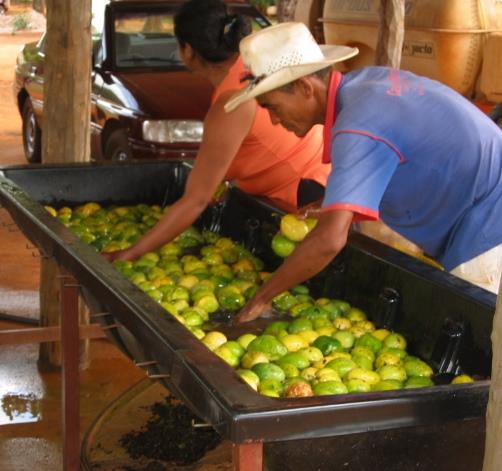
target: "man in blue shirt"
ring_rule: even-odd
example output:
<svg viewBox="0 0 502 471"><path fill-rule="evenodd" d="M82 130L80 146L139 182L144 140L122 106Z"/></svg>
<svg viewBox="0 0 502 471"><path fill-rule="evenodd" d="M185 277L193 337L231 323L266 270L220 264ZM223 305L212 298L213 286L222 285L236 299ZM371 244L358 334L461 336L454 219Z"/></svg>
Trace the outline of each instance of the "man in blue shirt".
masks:
<svg viewBox="0 0 502 471"><path fill-rule="evenodd" d="M253 34L241 42L241 55L250 72L251 84L230 99L226 108L230 111L244 101L256 97L259 104L268 110L272 121L302 137L315 124L325 124L325 160L333 163L317 226L261 289L240 316L240 320L250 320L260 315L274 295L316 274L328 264L345 245L351 222L359 220L382 220L393 229L418 245L435 258L448 270L472 280L470 265L483 269L497 257L486 275L493 291L498 288L502 259L502 132L492 121L461 95L436 81L407 72L383 67L369 67L343 75L328 66L355 54L340 46L314 51L315 42L304 25L297 23L284 23Z"/></svg>

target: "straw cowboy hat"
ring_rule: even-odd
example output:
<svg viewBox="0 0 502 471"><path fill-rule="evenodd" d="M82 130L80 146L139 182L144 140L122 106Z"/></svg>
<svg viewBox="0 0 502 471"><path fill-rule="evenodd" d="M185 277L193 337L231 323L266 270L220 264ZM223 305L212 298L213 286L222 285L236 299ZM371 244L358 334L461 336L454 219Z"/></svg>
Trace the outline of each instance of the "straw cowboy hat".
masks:
<svg viewBox="0 0 502 471"><path fill-rule="evenodd" d="M262 94L294 81L303 76L308 75L354 56L359 52L357 48L333 45L318 45L307 27L303 23L289 22L269 27L244 38L240 44L240 51L243 62L250 73L246 78L251 81L249 85L233 95L225 105L225 111L230 112L244 102Z"/></svg>

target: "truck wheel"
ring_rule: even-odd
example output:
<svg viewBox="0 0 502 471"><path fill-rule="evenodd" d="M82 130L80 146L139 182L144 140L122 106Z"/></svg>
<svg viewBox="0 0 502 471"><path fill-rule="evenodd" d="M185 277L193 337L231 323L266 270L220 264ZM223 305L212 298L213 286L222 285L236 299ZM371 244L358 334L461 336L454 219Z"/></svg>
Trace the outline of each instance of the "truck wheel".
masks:
<svg viewBox="0 0 502 471"><path fill-rule="evenodd" d="M22 131L23 145L25 156L28 162L33 163L39 163L41 160L41 131L38 125L31 101L28 97L23 104L22 113Z"/></svg>
<svg viewBox="0 0 502 471"><path fill-rule="evenodd" d="M126 132L122 129L117 130L112 132L106 142L104 151L105 159L113 161L124 161L132 159L132 152L129 144L128 139Z"/></svg>

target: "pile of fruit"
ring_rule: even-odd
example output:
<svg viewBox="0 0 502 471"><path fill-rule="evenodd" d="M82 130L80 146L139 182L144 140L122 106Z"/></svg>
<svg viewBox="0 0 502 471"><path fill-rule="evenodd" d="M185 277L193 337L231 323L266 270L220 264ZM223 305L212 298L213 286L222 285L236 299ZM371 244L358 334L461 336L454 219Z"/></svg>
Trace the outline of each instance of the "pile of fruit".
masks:
<svg viewBox="0 0 502 471"><path fill-rule="evenodd" d="M242 379L261 394L273 397L292 397L374 391L431 386L434 372L425 362L407 353L405 338L398 333L376 328L364 312L343 301L325 298L313 299L307 287L300 285L275 297L272 302L274 309L289 319L272 322L261 335L245 334L234 340L229 340L223 333L216 331L204 332L204 325L213 313L220 310L238 311L252 297L260 285L270 274L264 271L262 262L240 244L214 233L190 227L173 241L132 261L115 261L117 269L183 324L211 350L235 369ZM127 248L156 223L168 209L144 204L103 208L98 203L89 203L73 208L45 208L85 242L104 252ZM292 215L285 215L281 222L281 232L273 238L281 237L294 244L302 240L315 225L315 221L299 219ZM471 382L472 378L461 374L452 383Z"/></svg>
<svg viewBox="0 0 502 471"><path fill-rule="evenodd" d="M272 240L271 247L275 254L284 258L288 257L293 251L298 243L302 241L315 226L318 221L314 218L308 218L302 219L293 214L287 214L281 218L280 229Z"/></svg>
<svg viewBox="0 0 502 471"><path fill-rule="evenodd" d="M321 298L314 301L303 286L298 286L291 292L283 293L274 299L273 305L276 309L289 313L293 320L281 320L270 324L260 336L245 334L235 340L228 340L220 331L209 332L201 341L235 369L242 379L261 394L273 397L293 397L391 390L432 386L434 372L428 364L406 352L407 343L404 337L398 333L376 328L367 318L364 312L343 301ZM470 377L463 375L453 379L454 383L473 381Z"/></svg>
<svg viewBox="0 0 502 471"><path fill-rule="evenodd" d="M202 232L191 226L173 241L164 245L158 251L146 253L134 261L114 261L117 269L177 319L200 339L205 335L202 326L216 310L238 311L255 294L259 284L270 274L263 271L263 263L243 246L207 230ZM98 203L88 203L73 209L66 207L56 210L50 206L45 208L85 242L93 246L99 251L108 252L127 248L162 217L164 210L159 206L138 205L102 208Z"/></svg>

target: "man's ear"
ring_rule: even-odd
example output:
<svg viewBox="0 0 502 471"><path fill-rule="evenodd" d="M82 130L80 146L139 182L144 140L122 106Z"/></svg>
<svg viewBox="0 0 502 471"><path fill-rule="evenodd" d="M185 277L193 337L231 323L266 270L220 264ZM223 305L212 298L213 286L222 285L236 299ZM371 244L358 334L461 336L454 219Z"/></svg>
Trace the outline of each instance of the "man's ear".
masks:
<svg viewBox="0 0 502 471"><path fill-rule="evenodd" d="M298 91L306 98L311 98L314 94L314 88L312 83L308 77L302 77L298 79L297 79L295 83L297 90Z"/></svg>

